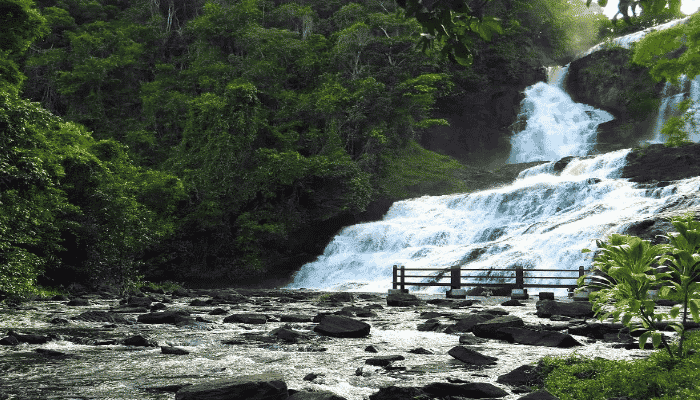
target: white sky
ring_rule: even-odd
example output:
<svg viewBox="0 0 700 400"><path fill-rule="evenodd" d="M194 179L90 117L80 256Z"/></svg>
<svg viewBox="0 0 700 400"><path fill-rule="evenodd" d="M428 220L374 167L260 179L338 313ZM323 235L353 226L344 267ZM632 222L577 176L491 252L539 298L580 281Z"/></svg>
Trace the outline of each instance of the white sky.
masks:
<svg viewBox="0 0 700 400"><path fill-rule="evenodd" d="M700 0L681 0L681 11L684 13L689 15L697 12L700 7ZM609 0L607 5L604 9L604 13L609 17L607 18L612 18L618 10L617 6L619 2L616 0ZM639 8L636 9L639 11Z"/></svg>

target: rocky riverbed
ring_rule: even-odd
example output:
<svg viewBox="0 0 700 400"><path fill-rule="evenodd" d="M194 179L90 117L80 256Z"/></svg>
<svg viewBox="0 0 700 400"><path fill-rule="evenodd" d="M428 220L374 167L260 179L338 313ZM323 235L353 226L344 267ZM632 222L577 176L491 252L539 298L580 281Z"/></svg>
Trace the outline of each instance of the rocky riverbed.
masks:
<svg viewBox="0 0 700 400"><path fill-rule="evenodd" d="M619 333L619 326L602 325L590 318L590 304L567 299L509 302L507 297L470 297L466 299L449 299L436 295L414 299L367 293L327 293L303 290L181 290L171 293L147 293L120 299L108 294L87 294L73 298L40 299L0 310L0 399L196 399L198 391L235 385L236 381L249 381L246 387L276 388L282 393L269 398L318 399L376 400L421 395L426 398L492 398L511 399L552 397L528 394L534 366L543 356L576 354L626 360L648 356L648 350L639 350L632 337ZM234 396L205 398L251 398Z"/></svg>

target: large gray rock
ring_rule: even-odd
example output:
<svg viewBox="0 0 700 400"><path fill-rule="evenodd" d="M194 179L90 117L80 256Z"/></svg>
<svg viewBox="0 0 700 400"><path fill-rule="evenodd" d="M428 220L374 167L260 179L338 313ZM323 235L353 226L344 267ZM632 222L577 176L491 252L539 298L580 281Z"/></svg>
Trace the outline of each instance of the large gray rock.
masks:
<svg viewBox="0 0 700 400"><path fill-rule="evenodd" d="M539 383L540 378L536 366L530 365L522 365L514 370L498 377L497 382L502 384L506 384L512 386L532 386Z"/></svg>
<svg viewBox="0 0 700 400"><path fill-rule="evenodd" d="M457 323L448 327L445 331L446 333L461 332L471 332L476 325L493 319L496 317L492 314L480 313L468 314L459 319Z"/></svg>
<svg viewBox="0 0 700 400"><path fill-rule="evenodd" d="M397 293L395 294L389 294L386 299L388 307L389 306L403 307L407 307L419 305L423 302L419 299L414 295L405 293Z"/></svg>
<svg viewBox="0 0 700 400"><path fill-rule="evenodd" d="M500 328L511 327L519 327L524 326L524 322L521 318L514 316L506 315L504 316L496 317L486 321L476 324L471 331L475 334L473 335L484 338L504 339L503 334L498 331Z"/></svg>
<svg viewBox="0 0 700 400"><path fill-rule="evenodd" d="M459 396L472 399L491 398L499 398L507 396L509 393L489 383L478 382L474 383L457 384L441 382L437 382L429 384L422 388L424 392L432 396L440 396L441 398L447 396Z"/></svg>
<svg viewBox="0 0 700 400"><path fill-rule="evenodd" d="M517 343L529 345L540 346L564 348L569 348L577 346L581 346L583 345L570 335L552 331L541 331L524 328L505 327L498 330L499 333L503 333L508 337L506 340Z"/></svg>
<svg viewBox="0 0 700 400"><path fill-rule="evenodd" d="M544 300L536 302L536 313L539 318L547 318L553 315L560 315L575 318L588 318L594 316L591 303L585 301L579 302L562 302L551 300Z"/></svg>
<svg viewBox="0 0 700 400"><path fill-rule="evenodd" d="M267 322L267 318L265 315L252 313L245 313L243 314L235 314L228 316L224 318L223 322L228 323L233 323L256 324L264 324Z"/></svg>
<svg viewBox="0 0 700 400"><path fill-rule="evenodd" d="M495 357L487 356L473 350L466 348L463 346L456 346L447 353L458 360L468 364L475 365L495 365L498 359Z"/></svg>
<svg viewBox="0 0 700 400"><path fill-rule="evenodd" d="M392 362L406 359L400 355L389 355L387 356L378 356L370 358L365 361L365 364L384 367L390 365Z"/></svg>
<svg viewBox="0 0 700 400"><path fill-rule="evenodd" d="M336 315L326 315L320 320L319 324L314 329L314 331L322 335L343 338L356 338L368 336L369 334L371 326L367 323L350 318Z"/></svg>
<svg viewBox="0 0 700 400"><path fill-rule="evenodd" d="M559 400L559 398L553 395L547 391L545 390L538 390L540 391L533 392L519 398L518 400Z"/></svg>
<svg viewBox="0 0 700 400"><path fill-rule="evenodd" d="M139 315L136 321L146 324L179 324L188 322L193 321L191 317L189 312L185 311L165 311L161 312L156 312Z"/></svg>
<svg viewBox="0 0 700 400"><path fill-rule="evenodd" d="M339 396L332 392L328 391L309 392L303 391L294 393L286 400L346 400L346 398Z"/></svg>
<svg viewBox="0 0 700 400"><path fill-rule="evenodd" d="M89 311L82 313L72 319L89 322L105 322L109 323L126 324L130 322L127 319L121 315L116 313L103 311Z"/></svg>
<svg viewBox="0 0 700 400"><path fill-rule="evenodd" d="M215 380L182 388L176 393L175 400L229 400L233 399L258 400L285 400L289 398L287 386L280 374L256 374Z"/></svg>

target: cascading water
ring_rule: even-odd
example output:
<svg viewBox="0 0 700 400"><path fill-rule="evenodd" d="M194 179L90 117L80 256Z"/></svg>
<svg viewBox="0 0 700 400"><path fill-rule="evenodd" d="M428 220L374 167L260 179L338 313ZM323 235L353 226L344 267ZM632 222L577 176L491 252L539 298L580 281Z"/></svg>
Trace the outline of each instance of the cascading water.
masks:
<svg viewBox="0 0 700 400"><path fill-rule="evenodd" d="M649 191L617 177L629 150L622 150L593 158L573 159L559 175L554 170L554 161L524 171L513 184L496 189L474 193L420 198L396 202L382 221L360 224L345 228L336 236L317 260L302 267L289 287L321 288L335 290L384 291L391 287L392 265L403 265L407 268L446 268L460 264L464 269L483 270L521 266L526 269L576 269L582 265L588 268L592 262L580 249L595 247L594 240L620 231L632 221L643 219L653 214L669 202L700 188L700 178L689 179L678 184ZM435 292L444 291L445 287L415 288L411 291Z"/></svg>
<svg viewBox="0 0 700 400"><path fill-rule="evenodd" d="M526 89L519 119L525 127L512 138L512 152L508 162L552 161L524 171L511 185L475 193L419 198L395 202L382 220L345 227L330 243L316 261L304 265L287 287L384 292L391 287L393 265L403 265L407 268L449 268L455 264L498 280L498 274L487 272L492 268L509 268L520 266L527 270L548 269L578 270L579 266L590 267L591 259L581 249L595 247L595 240L624 230L630 223L646 219L683 197L700 190L700 177L683 180L662 188L648 189L619 178L628 150L622 150L593 157L586 157L595 145L597 125L612 119L610 114L587 105L573 102L563 89L567 67L549 70L549 83L540 82ZM566 156L577 156L558 173L554 162ZM623 46L640 39L647 31L616 40ZM440 292L448 287L411 287L411 291ZM696 99L700 90L700 81L695 80L687 92ZM436 274L434 278L422 279L448 283L449 274Z"/></svg>
<svg viewBox="0 0 700 400"><path fill-rule="evenodd" d="M691 118L695 120L696 124L700 127L700 75L696 76L693 80L689 80L684 74L679 79L678 85L668 82L665 85L662 92L662 97L658 112L654 130L654 137L647 143L663 143L666 139L661 132L663 126L670 117L679 115L680 113L677 108L678 104L682 101L688 99L692 100L695 103L686 112L690 114ZM689 124L685 129L690 133L689 139L694 142L700 142L700 133Z"/></svg>

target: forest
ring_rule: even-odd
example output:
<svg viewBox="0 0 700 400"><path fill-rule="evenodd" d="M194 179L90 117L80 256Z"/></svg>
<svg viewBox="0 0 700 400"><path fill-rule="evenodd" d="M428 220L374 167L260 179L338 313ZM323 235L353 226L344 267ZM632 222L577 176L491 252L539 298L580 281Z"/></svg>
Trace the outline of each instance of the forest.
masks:
<svg viewBox="0 0 700 400"><path fill-rule="evenodd" d="M237 285L284 279L304 263L313 260L340 227L372 217L382 205L410 197L470 191L464 174L485 162L482 155L506 152L522 89L543 79L543 66L565 64L587 47L608 37L680 17L680 1L645 0L649 7L641 16L611 23L591 1L527 0L480 0L449 2L370 0L0 0L0 193L0 295L21 295L77 283L87 287L125 290L146 280L185 282L192 285ZM648 66L657 79L673 79L682 73L697 73L699 21L695 21L635 49L635 61Z"/></svg>

